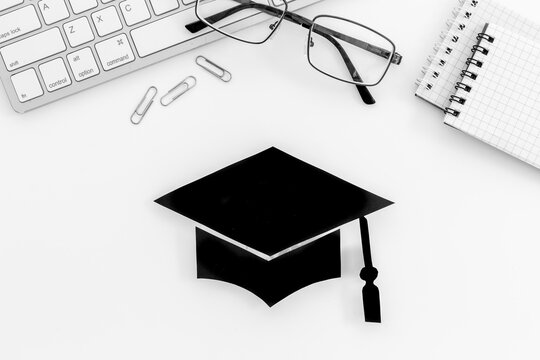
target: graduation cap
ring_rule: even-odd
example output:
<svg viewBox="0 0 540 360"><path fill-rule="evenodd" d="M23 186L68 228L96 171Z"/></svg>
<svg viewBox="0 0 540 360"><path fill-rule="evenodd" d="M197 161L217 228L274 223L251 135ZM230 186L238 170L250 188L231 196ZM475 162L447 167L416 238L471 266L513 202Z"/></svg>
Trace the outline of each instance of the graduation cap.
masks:
<svg viewBox="0 0 540 360"><path fill-rule="evenodd" d="M363 289L363 297L365 320L371 322L380 322L380 304L378 288L373 284L378 274L372 262L367 220L365 216L393 203L347 182L272 147L182 187L156 200L156 202L201 224L196 230L197 277L224 281L242 287L256 295L271 306L300 289L313 283L342 276L339 226L359 218L365 267L360 271L360 276L366 283Z"/></svg>

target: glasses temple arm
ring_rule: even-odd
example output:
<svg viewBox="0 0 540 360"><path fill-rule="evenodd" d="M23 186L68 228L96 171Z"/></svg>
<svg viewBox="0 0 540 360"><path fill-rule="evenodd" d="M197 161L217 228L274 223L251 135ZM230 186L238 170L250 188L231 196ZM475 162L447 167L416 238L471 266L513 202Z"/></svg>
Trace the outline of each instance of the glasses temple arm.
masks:
<svg viewBox="0 0 540 360"><path fill-rule="evenodd" d="M313 27L313 31L320 34L323 33L346 42L350 44L387 59L392 55L392 52L383 48L371 44L339 32L322 26L317 24ZM392 59L392 63L398 65L401 63L402 57L399 53L394 53Z"/></svg>
<svg viewBox="0 0 540 360"><path fill-rule="evenodd" d="M284 18L300 25L305 28L309 29L313 26L312 30L320 35L327 35L344 41L350 43L350 44L363 49L381 57L388 59L392 53L392 52L385 49L339 32L316 24L314 27L312 21L306 18L291 12L286 12ZM395 53L392 59L392 63L399 65L402 59L401 54Z"/></svg>
<svg viewBox="0 0 540 360"><path fill-rule="evenodd" d="M363 82L362 78L356 69L345 50L332 36L326 34L322 35L331 43L336 47L346 65L349 72L353 80L359 82ZM364 103L370 105L375 104L375 100L366 86L356 85L356 87Z"/></svg>
<svg viewBox="0 0 540 360"><path fill-rule="evenodd" d="M349 72L351 76L354 81L363 82L362 78L356 69L345 50L330 34L313 29L317 33L318 33L329 41L333 45L336 47L346 65ZM284 19L300 25L308 30L312 27L313 23L312 21L306 18L291 12L285 12ZM364 103L370 105L375 104L375 100L366 86L356 85L356 87Z"/></svg>

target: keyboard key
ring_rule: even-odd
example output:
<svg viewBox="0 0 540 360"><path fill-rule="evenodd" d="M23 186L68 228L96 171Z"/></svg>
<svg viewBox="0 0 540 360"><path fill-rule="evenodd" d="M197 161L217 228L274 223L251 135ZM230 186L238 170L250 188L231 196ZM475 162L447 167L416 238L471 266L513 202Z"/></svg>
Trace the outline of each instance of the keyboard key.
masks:
<svg viewBox="0 0 540 360"><path fill-rule="evenodd" d="M125 21L128 26L134 25L150 18L151 16L145 1L143 0L128 0L120 3L120 8L124 17Z"/></svg>
<svg viewBox="0 0 540 360"><path fill-rule="evenodd" d="M27 6L1 16L0 17L0 43L2 43L11 40L28 33L41 27L41 24L34 6Z"/></svg>
<svg viewBox="0 0 540 360"><path fill-rule="evenodd" d="M99 11L92 14L92 18L97 30L98 34L102 37L112 33L121 29L122 25L115 7L111 6Z"/></svg>
<svg viewBox="0 0 540 360"><path fill-rule="evenodd" d="M46 24L49 25L69 17L69 12L65 3L64 0L41 0L38 4Z"/></svg>
<svg viewBox="0 0 540 360"><path fill-rule="evenodd" d="M191 5L195 4L196 0L182 0L182 3L185 5Z"/></svg>
<svg viewBox="0 0 540 360"><path fill-rule="evenodd" d="M184 24L195 21L196 17L193 11L188 10L174 14L138 28L131 31L133 41L139 56L144 57L189 40L196 37L184 28ZM206 32L202 31L195 36L199 36ZM206 30L207 34L210 30Z"/></svg>
<svg viewBox="0 0 540 360"><path fill-rule="evenodd" d="M30 69L14 75L11 78L12 83L17 94L20 102L25 102L33 99L40 96L44 93L39 82L35 69Z"/></svg>
<svg viewBox="0 0 540 360"><path fill-rule="evenodd" d="M124 65L133 61L135 58L125 33L99 43L95 45L98 56L105 71Z"/></svg>
<svg viewBox="0 0 540 360"><path fill-rule="evenodd" d="M58 90L71 84L71 79L67 71L66 67L62 58L57 58L57 59L47 62L39 66L40 71L46 87L47 91L52 92Z"/></svg>
<svg viewBox="0 0 540 360"><path fill-rule="evenodd" d="M97 75L100 73L98 66L90 48L85 48L70 54L67 56L68 62L71 68L74 75L76 81L79 82Z"/></svg>
<svg viewBox="0 0 540 360"><path fill-rule="evenodd" d="M79 14L90 9L94 8L98 6L97 0L69 0L70 3L74 13Z"/></svg>
<svg viewBox="0 0 540 360"><path fill-rule="evenodd" d="M59 29L55 27L43 32L11 44L0 49L0 53L9 72L37 61L59 53L65 51L66 47Z"/></svg>
<svg viewBox="0 0 540 360"><path fill-rule="evenodd" d="M0 11L2 11L12 7L23 3L25 1L23 0L2 0L0 3Z"/></svg>
<svg viewBox="0 0 540 360"><path fill-rule="evenodd" d="M63 25L69 44L73 47L75 47L90 41L94 40L94 35L91 28L89 23L86 17L83 17L67 23Z"/></svg>
<svg viewBox="0 0 540 360"><path fill-rule="evenodd" d="M165 13L176 9L179 8L179 4L177 0L150 0L150 2L154 11L156 15L161 15Z"/></svg>

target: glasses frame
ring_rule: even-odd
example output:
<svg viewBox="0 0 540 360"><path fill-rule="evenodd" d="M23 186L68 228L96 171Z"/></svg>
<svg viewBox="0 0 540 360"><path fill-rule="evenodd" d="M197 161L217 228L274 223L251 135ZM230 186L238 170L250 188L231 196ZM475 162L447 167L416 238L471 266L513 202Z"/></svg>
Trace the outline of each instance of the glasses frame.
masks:
<svg viewBox="0 0 540 360"><path fill-rule="evenodd" d="M365 104L375 104L375 100L371 94L367 87L379 84L385 76L389 68L392 63L399 65L402 59L401 55L395 51L395 46L393 42L385 36L378 32L366 26L350 20L330 15L318 15L312 20L288 11L288 5L286 0L282 0L284 4L284 9L279 9L283 5L277 6L273 6L261 4L248 0L235 0L239 5L214 14L205 18L200 16L198 11L201 0L197 0L195 7L195 11L196 15L199 20L185 25L185 28L193 34L208 27L226 36L245 43L256 44L261 44L267 41L275 32L284 19L301 26L309 30L307 45L309 54L309 49L312 33L317 31L314 22L317 18L324 17L330 17L343 20L358 25L379 35L388 40L393 48L391 52L387 50L360 40L323 27L325 29L324 36L337 48L351 75L353 81L349 81L333 76L315 67L308 56L308 61L311 66L321 73L339 81L355 85L361 97ZM261 12L278 18L279 20L271 26L271 32L263 41L257 42L253 42L242 39L213 26L213 24L245 9L256 9ZM378 82L371 84L364 84L358 72L343 48L334 38L335 37L351 43L377 55L389 59L387 67ZM360 81L354 81L356 79Z"/></svg>
<svg viewBox="0 0 540 360"><path fill-rule="evenodd" d="M198 19L203 22L216 31L226 36L245 43L258 45L263 43L270 39L277 29L282 22L285 15L288 11L288 5L287 1L283 0L285 7L282 14L277 21L274 23L270 33L268 35L264 40L256 42L257 41L250 41L237 37L230 33L227 33L216 27L212 26L212 24L208 21L208 17L204 18L199 12L199 8L200 2L203 2L205 0L197 0L195 3L195 13ZM246 19L242 18L243 19L231 23L224 26L230 26L237 22ZM239 5L243 5L244 3L239 2ZM251 16L258 15L259 14L255 14ZM271 6L269 5L263 5L266 6ZM258 4L262 6L262 4Z"/></svg>
<svg viewBox="0 0 540 360"><path fill-rule="evenodd" d="M355 21L341 17L332 15L325 14L321 14L314 17L312 21L312 25L309 30L307 41L307 56L309 64L316 70L323 74L324 74L339 81L355 85L362 85L367 87L372 86L376 86L382 81L389 69L396 53L396 47L394 43L387 37L379 32L369 27ZM321 19L322 18L328 18L342 21L350 23L361 27L367 30L372 32L388 41L392 48L388 57L388 61L386 65L385 69L380 78L377 82L369 83L360 83L352 81L337 77L319 68L312 62L311 55L311 42L313 33L316 26L321 26L316 23L317 19Z"/></svg>

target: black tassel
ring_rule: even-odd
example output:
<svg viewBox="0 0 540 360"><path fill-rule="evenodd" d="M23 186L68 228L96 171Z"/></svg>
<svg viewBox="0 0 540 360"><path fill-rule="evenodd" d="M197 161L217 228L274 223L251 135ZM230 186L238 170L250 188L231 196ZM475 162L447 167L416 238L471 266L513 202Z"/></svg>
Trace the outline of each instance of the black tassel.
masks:
<svg viewBox="0 0 540 360"><path fill-rule="evenodd" d="M360 278L366 282L362 290L365 320L367 322L375 322L380 323L381 321L380 297L378 288L374 283L378 275L378 270L373 266L372 262L370 244L369 232L367 220L365 217L360 217L360 226L362 242L362 247L365 267L360 271Z"/></svg>
<svg viewBox="0 0 540 360"><path fill-rule="evenodd" d="M373 322L380 323L381 319L380 300L379 291L377 287L374 283L374 281L377 277L378 273L377 269L373 267L364 267L360 273L360 278L367 282L362 289L365 322Z"/></svg>

